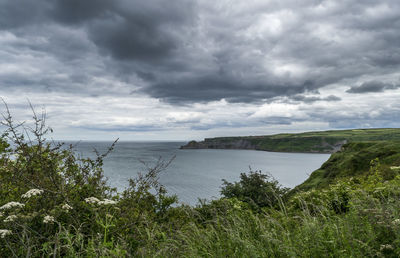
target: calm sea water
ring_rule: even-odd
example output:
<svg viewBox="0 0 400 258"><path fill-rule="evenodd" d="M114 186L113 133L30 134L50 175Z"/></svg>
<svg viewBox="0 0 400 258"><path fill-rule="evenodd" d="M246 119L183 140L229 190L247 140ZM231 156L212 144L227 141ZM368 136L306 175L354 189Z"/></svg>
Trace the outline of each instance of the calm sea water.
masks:
<svg viewBox="0 0 400 258"><path fill-rule="evenodd" d="M142 161L150 166L155 164L159 157L168 160L175 156L175 158L167 169L160 174L160 181L167 189L169 193L176 194L181 202L193 205L198 202L198 198L211 200L218 197L223 178L230 182L238 181L241 172L249 172L249 166L253 170L260 170L264 173L268 172L284 186L291 188L303 182L311 172L318 168L329 158L328 154L283 153L247 150L215 150L211 149L189 150L180 150L179 148L185 142L119 142L112 153L105 159L104 170L110 184L122 191L127 185L127 180L136 176L137 172L147 170ZM111 144L110 142L79 142L76 147L77 152L86 157L94 157L93 148L104 153Z"/></svg>

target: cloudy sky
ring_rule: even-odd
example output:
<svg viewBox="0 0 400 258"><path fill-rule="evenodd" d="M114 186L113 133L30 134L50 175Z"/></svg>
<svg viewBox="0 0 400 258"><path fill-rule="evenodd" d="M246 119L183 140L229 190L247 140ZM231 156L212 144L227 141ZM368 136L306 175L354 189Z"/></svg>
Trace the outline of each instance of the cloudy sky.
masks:
<svg viewBox="0 0 400 258"><path fill-rule="evenodd" d="M0 95L8 104L13 115L19 120L30 119L29 100L37 110L45 109L56 139L109 140L119 137L123 140L186 140L225 135L250 135L332 129L383 127L400 127L400 1L396 0L262 0L235 1L223 0L174 1L151 0L0 0Z"/></svg>

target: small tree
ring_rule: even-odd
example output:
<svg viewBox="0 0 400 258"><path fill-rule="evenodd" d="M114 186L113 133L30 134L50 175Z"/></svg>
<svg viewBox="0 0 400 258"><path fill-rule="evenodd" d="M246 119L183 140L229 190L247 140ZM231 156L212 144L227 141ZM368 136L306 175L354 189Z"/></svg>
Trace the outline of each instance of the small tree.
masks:
<svg viewBox="0 0 400 258"><path fill-rule="evenodd" d="M250 174L241 173L239 182L230 183L223 179L223 185L221 191L222 195L227 198L236 198L251 205L252 207L257 209L265 207L277 207L279 204L279 202L286 193L290 189L282 187L271 175L266 174L262 174L261 171L250 171Z"/></svg>

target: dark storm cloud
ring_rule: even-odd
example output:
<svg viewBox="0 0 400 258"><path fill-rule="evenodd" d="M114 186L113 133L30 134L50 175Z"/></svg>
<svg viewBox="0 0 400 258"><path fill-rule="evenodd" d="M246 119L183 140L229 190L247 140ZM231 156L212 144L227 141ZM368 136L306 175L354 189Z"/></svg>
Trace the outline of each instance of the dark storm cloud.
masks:
<svg viewBox="0 0 400 258"><path fill-rule="evenodd" d="M167 100L169 102L175 103L192 101L197 102L219 100L223 98L230 102L254 102L263 99L268 99L280 95L293 94L308 88L304 83L299 85L291 84L277 84L271 85L276 82L269 83L261 79L268 79L266 78L248 78L247 83L239 79L226 75L213 74L215 75L192 76L192 78L174 81L172 82L161 82L145 89L146 92L155 97ZM277 88L275 89L268 89L268 85ZM175 92L172 96L171 92Z"/></svg>
<svg viewBox="0 0 400 258"><path fill-rule="evenodd" d="M339 97L334 95L330 95L326 97L312 96L308 97L310 96L298 95L296 95L290 98L291 99L295 101L298 101L306 103L311 103L319 101L329 101L327 102L334 101L339 101L342 99Z"/></svg>
<svg viewBox="0 0 400 258"><path fill-rule="evenodd" d="M351 93L363 93L378 92L382 92L385 90L395 89L400 88L400 85L398 85L391 83L386 83L378 81L370 81L368 82L362 83L362 84L358 86L354 86L347 90L346 92Z"/></svg>
<svg viewBox="0 0 400 258"><path fill-rule="evenodd" d="M166 57L174 49L178 49L178 41L177 36L173 34L178 32L180 27L188 25L194 16L193 7L190 1L182 0L169 2L163 1L130 1L126 0L112 1L106 0L96 1L92 0L88 1L72 0L58 0L53 7L52 17L57 21L65 24L86 26L89 36L98 47L106 54L111 54L116 60L127 60L138 61L142 60L149 61Z"/></svg>
<svg viewBox="0 0 400 258"><path fill-rule="evenodd" d="M94 19L103 17L107 15L108 13L113 11L114 7L116 1L102 0L87 0L83 1L77 0L56 0L52 2L52 9L49 15L54 19L60 22L68 24L77 24Z"/></svg>
<svg viewBox="0 0 400 258"><path fill-rule="evenodd" d="M340 96L306 97L304 93L317 90L331 84L344 82L356 84L363 75L390 76L400 69L400 2L396 0L374 1L329 1L309 0L300 2L290 1L256 1L227 4L223 2L178 0L174 1L84 0L31 1L23 0L0 0L0 28L25 41L8 45L3 60L8 63L23 61L12 59L13 55L24 53L28 56L36 55L42 58L34 65L45 72L35 77L28 73L11 72L0 77L3 87L34 87L41 89L93 94L111 94L116 96L130 92L145 93L151 97L158 98L173 104L203 102L225 99L229 102L256 103L281 96L286 96L295 101L309 103L320 101L340 101ZM379 92L397 86L372 81L349 89L348 93ZM102 77L125 85L98 87L96 79ZM59 61L48 61L47 54Z"/></svg>
<svg viewBox="0 0 400 258"><path fill-rule="evenodd" d="M0 0L0 29L13 29L28 25L33 24L41 23L45 18L47 12L50 6L48 1L38 1L22 0L12 1L4 0Z"/></svg>

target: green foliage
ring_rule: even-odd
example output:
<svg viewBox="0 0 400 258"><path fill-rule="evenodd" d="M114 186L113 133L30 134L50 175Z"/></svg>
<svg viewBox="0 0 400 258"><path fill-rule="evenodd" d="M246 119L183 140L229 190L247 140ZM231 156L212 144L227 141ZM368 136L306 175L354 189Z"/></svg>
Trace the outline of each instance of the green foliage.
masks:
<svg viewBox="0 0 400 258"><path fill-rule="evenodd" d="M170 163L165 163L161 160L144 175L140 174L137 178L130 181L130 188L119 194L108 185L103 175L103 160L114 147L115 142L104 155L96 152L97 158L93 159L83 158L76 155L72 146L65 146L61 143L53 143L44 137L53 130L45 126L45 115L38 116L33 111L33 125L23 123L15 124L8 110L3 125L7 127L0 141L0 208L0 228L12 233L11 235L0 239L0 256L47 256L51 255L64 256L108 256L118 254L134 253L138 247L129 243L144 241L144 230L148 225L162 219L176 201L176 197L166 195L166 191L157 182L158 174ZM140 233L127 240L130 230Z"/></svg>
<svg viewBox="0 0 400 258"><path fill-rule="evenodd" d="M287 193L288 189L280 186L278 181L273 178L267 174L262 174L261 171L250 171L250 174L240 173L240 182L230 183L223 179L223 185L221 191L222 195L227 198L236 198L241 201L245 202L255 209L259 209L265 207L273 207L277 208L282 200L282 197Z"/></svg>
<svg viewBox="0 0 400 258"><path fill-rule="evenodd" d="M369 169L370 161L379 158L381 166L380 169L385 179L393 179L395 174L393 170L390 169L390 166L396 166L400 165L400 142L394 141L382 141L378 142L359 142L349 143L343 146L342 150L331 155L331 156L318 170L314 171L306 181L295 188L295 191L303 190L309 190L315 188L322 188L334 183L337 179L366 175Z"/></svg>

